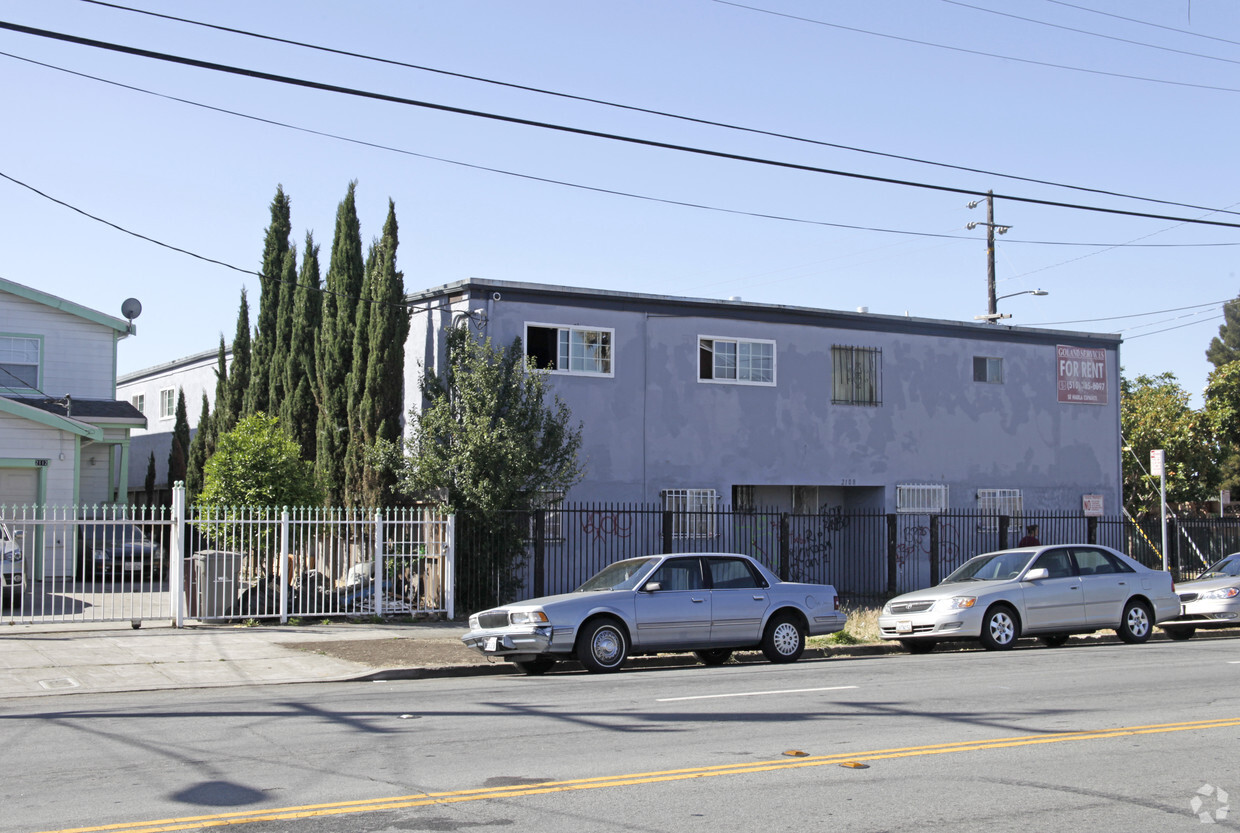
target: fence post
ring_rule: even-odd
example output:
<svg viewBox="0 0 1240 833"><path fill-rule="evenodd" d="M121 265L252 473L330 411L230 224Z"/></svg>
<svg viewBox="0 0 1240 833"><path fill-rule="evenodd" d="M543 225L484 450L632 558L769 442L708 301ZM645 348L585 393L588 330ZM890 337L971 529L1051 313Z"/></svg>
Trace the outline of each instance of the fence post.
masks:
<svg viewBox="0 0 1240 833"><path fill-rule="evenodd" d="M939 584L940 568L940 517L933 513L929 518L929 568L930 586Z"/></svg>
<svg viewBox="0 0 1240 833"><path fill-rule="evenodd" d="M894 596L897 592L897 578L898 568L897 551L898 531L896 514L891 513L886 515L887 525L887 596Z"/></svg>
<svg viewBox="0 0 1240 833"><path fill-rule="evenodd" d="M169 559L170 575L170 584L169 588L174 628L183 628L185 611L184 575L185 509L185 487L183 482L179 481L173 486L172 503L172 522Z"/></svg>
<svg viewBox="0 0 1240 833"><path fill-rule="evenodd" d="M664 553L673 553L672 543L673 514L669 509L662 512L662 541Z"/></svg>
<svg viewBox="0 0 1240 833"><path fill-rule="evenodd" d="M780 579L784 581L789 580L790 568L790 514L785 512L780 514L779 529L779 553L778 574Z"/></svg>
<svg viewBox="0 0 1240 833"><path fill-rule="evenodd" d="M547 511L543 509L535 509L533 515L534 528L533 532L534 584L534 597L541 597L545 595L545 565L544 561L545 549L545 532Z"/></svg>
<svg viewBox="0 0 1240 833"><path fill-rule="evenodd" d="M1086 543L1093 545L1097 544L1098 517L1094 516L1089 516L1087 519L1087 539Z"/></svg>
<svg viewBox="0 0 1240 833"><path fill-rule="evenodd" d="M447 618L452 621L455 617L455 552L456 534L455 513L447 517L443 546L444 550L443 557L443 579L444 585L442 589Z"/></svg>
<svg viewBox="0 0 1240 833"><path fill-rule="evenodd" d="M384 581L386 574L383 563L384 545L384 534L383 519L381 510L376 509L374 519L374 567L375 573L373 587L373 593L375 612L375 616L383 616L385 586Z"/></svg>
<svg viewBox="0 0 1240 833"><path fill-rule="evenodd" d="M287 624L288 618L289 578L288 572L289 550L289 537L290 527L288 506L284 506L281 513L279 566L278 573L280 581L280 624Z"/></svg>
<svg viewBox="0 0 1240 833"><path fill-rule="evenodd" d="M1000 515L998 519L999 540L998 547L1001 550L1009 548L1009 533L1011 517L1006 515Z"/></svg>

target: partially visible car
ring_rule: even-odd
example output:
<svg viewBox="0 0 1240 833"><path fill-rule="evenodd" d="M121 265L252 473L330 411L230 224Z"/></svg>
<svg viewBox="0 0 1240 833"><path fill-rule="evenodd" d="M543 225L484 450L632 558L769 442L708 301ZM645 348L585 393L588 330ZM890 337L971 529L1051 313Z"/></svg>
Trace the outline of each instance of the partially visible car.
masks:
<svg viewBox="0 0 1240 833"><path fill-rule="evenodd" d="M1112 549L1097 545L1076 544L1019 548L983 554L970 559L935 586L896 597L885 605L879 618L880 637L898 641L913 654L931 651L938 642L952 640L977 640L988 650L1009 649L1022 637L1035 636L1050 648L1064 644L1070 636L1112 628L1123 643L1144 643L1150 638L1155 623L1176 613L1180 605L1170 573L1149 568Z"/></svg>
<svg viewBox="0 0 1240 833"><path fill-rule="evenodd" d="M138 524L126 522L94 522L84 521L79 523L79 578L90 581L126 574L149 578L163 575L166 556L161 546Z"/></svg>
<svg viewBox="0 0 1240 833"><path fill-rule="evenodd" d="M1175 616L1157 622L1159 626L1169 638L1179 640L1190 639L1198 629L1212 629L1240 627L1240 553L1229 555L1212 565L1195 580L1179 583L1177 587L1180 605Z"/></svg>
<svg viewBox="0 0 1240 833"><path fill-rule="evenodd" d="M612 563L571 593L527 600L472 614L462 642L487 656L509 661L528 674L544 674L556 661L576 659L590 672L617 672L629 656L692 651L706 666L725 663L734 651L760 649L771 663L795 662L804 651L806 636L830 634L842 630L847 620L833 586L782 581L769 570L749 556L726 553L651 555Z"/></svg>
<svg viewBox="0 0 1240 833"><path fill-rule="evenodd" d="M24 556L21 544L24 537L24 531L13 527L7 523L0 522L0 607L7 609L13 606L20 597L24 587Z"/></svg>

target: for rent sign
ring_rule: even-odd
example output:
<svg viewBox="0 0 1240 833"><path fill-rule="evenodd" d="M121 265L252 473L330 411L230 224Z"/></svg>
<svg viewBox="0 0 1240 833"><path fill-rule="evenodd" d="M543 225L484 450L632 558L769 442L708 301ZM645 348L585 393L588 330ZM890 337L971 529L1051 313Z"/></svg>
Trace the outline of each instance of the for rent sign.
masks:
<svg viewBox="0 0 1240 833"><path fill-rule="evenodd" d="M1057 345L1057 377L1058 401L1063 403L1104 405L1108 403L1108 384L1105 348L1086 348L1062 345Z"/></svg>

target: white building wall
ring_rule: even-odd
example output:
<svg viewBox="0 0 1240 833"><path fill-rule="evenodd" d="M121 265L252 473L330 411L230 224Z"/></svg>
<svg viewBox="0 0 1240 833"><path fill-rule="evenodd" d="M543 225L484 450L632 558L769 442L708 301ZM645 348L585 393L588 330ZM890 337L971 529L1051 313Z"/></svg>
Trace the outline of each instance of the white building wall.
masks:
<svg viewBox="0 0 1240 833"><path fill-rule="evenodd" d="M67 312L8 293L0 293L0 333L7 335L25 335L41 337L42 344L40 390L50 396L72 395L78 397L109 400L114 394L113 381L115 377L116 333L114 329Z"/></svg>

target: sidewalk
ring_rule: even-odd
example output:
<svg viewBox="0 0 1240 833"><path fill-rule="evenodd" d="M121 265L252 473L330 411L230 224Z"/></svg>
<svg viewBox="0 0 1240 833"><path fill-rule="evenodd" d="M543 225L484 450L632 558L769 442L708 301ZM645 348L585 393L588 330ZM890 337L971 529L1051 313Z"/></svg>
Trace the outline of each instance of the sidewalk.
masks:
<svg viewBox="0 0 1240 833"><path fill-rule="evenodd" d="M0 699L67 694L333 681L411 678L451 674L514 673L510 664L490 662L462 644L459 638L466 629L463 623L426 622L410 624L340 624L313 626L202 626L182 628L147 624L135 631L126 622L103 625L16 625L0 628Z"/></svg>

